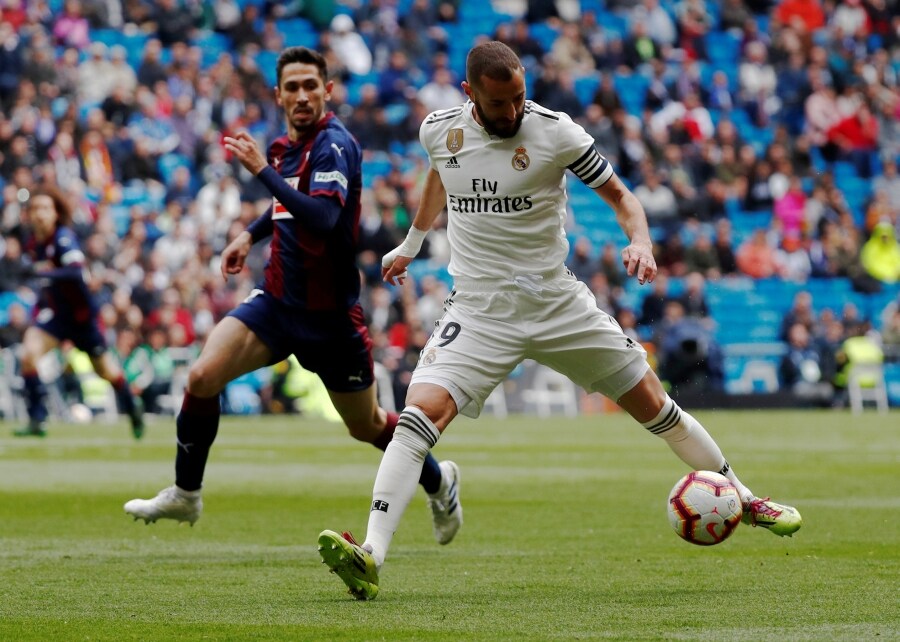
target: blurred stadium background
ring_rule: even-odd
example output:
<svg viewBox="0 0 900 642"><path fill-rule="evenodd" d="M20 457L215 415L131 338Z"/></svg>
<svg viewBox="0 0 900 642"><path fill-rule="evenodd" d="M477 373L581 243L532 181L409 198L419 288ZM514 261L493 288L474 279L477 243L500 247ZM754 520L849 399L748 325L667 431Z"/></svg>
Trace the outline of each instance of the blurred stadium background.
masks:
<svg viewBox="0 0 900 642"><path fill-rule="evenodd" d="M752 0L528 0L400 0L342 1L194 0L0 0L0 345L3 349L0 410L5 419L21 419L15 354L35 299L22 267L23 207L32 186L45 180L62 186L77 204L76 227L89 257L92 289L103 304L102 320L132 383L155 413L177 409L186 368L215 322L246 295L262 273L266 248L257 246L244 273L222 284L217 255L269 202L268 194L221 146L222 136L246 128L264 145L284 127L272 95L277 55L284 46L305 45L325 52L336 84L331 105L365 147L365 193L359 265L385 405L401 403L411 370L447 292L445 221L440 219L403 289L379 283L379 258L402 239L414 212L426 164L417 140L418 125L429 111L459 103L466 51L483 37L503 40L519 53L528 72L529 98L579 119L647 208L662 274L657 285L640 287L625 278L616 257L625 240L610 210L577 180L569 180L571 264L628 333L644 343L661 375L689 406L843 406L860 391L900 406L900 57L900 10L897 0ZM223 396L229 413L330 413L315 382L290 362L235 380ZM524 365L491 401L492 412L602 412L612 409L604 400L585 396L531 363ZM82 407L115 416L109 393L80 355L66 348L41 364L44 377L61 383L53 389L54 413L63 420L84 418ZM848 376L847 361L872 361L863 380Z"/></svg>

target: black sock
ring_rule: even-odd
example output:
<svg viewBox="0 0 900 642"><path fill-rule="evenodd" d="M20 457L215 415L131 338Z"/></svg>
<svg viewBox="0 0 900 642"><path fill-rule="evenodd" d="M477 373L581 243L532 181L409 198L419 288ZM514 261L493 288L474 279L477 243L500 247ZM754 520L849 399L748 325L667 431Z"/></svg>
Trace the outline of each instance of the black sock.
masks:
<svg viewBox="0 0 900 642"><path fill-rule="evenodd" d="M115 381L112 384L120 411L129 416L133 414L135 406L134 398L123 374Z"/></svg>
<svg viewBox="0 0 900 642"><path fill-rule="evenodd" d="M40 424L46 421L48 416L48 411L45 404L46 388L36 372L35 374L23 375L24 393L27 411L30 421L36 424Z"/></svg>
<svg viewBox="0 0 900 642"><path fill-rule="evenodd" d="M200 398L185 392L183 404L176 421L177 428L176 485L184 491L200 490L210 448L217 434L220 412L220 401L218 395L210 398Z"/></svg>

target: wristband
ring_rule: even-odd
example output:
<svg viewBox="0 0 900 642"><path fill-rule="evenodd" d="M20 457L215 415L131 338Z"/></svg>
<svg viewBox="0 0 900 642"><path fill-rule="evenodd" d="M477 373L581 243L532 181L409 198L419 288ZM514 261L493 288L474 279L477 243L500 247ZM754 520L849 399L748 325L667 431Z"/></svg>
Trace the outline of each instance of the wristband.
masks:
<svg viewBox="0 0 900 642"><path fill-rule="evenodd" d="M428 232L420 230L414 227L410 227L407 235L402 244L384 256L382 262L382 266L388 268L398 256L411 257L415 257L419 252Z"/></svg>

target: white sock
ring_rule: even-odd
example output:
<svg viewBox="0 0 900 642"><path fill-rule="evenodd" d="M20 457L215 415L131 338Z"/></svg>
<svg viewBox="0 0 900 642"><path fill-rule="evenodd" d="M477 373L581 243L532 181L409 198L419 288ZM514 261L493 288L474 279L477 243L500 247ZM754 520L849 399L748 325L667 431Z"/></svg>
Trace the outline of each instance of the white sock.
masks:
<svg viewBox="0 0 900 642"><path fill-rule="evenodd" d="M676 455L694 470L707 470L717 472L727 477L736 487L744 503L753 498L753 493L743 485L729 465L717 444L702 425L691 415L681 409L668 395L666 401L658 416L652 420L643 424L648 431L664 439Z"/></svg>
<svg viewBox="0 0 900 642"><path fill-rule="evenodd" d="M440 432L421 410L409 405L400 415L393 438L386 449L374 483L372 504L365 543L371 547L373 556L378 567L383 564L394 533L405 510L415 493L425 457L438 440Z"/></svg>

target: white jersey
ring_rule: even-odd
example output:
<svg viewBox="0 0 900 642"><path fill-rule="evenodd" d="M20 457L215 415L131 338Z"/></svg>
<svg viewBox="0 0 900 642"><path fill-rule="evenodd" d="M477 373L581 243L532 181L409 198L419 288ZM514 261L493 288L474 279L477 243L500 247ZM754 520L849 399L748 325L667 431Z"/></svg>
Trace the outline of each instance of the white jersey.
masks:
<svg viewBox="0 0 900 642"><path fill-rule="evenodd" d="M566 114L548 110L531 101L525 101L524 116L519 131L511 139L492 136L474 120L474 104L469 101L454 108L431 113L420 126L420 140L428 154L432 168L439 173L447 194L448 234L451 250L449 271L452 276L470 279L512 279L517 276L549 273L562 267L570 251L564 228L566 216L565 171L570 169L591 188L602 186L613 174L612 165L595 150L593 138Z"/></svg>

